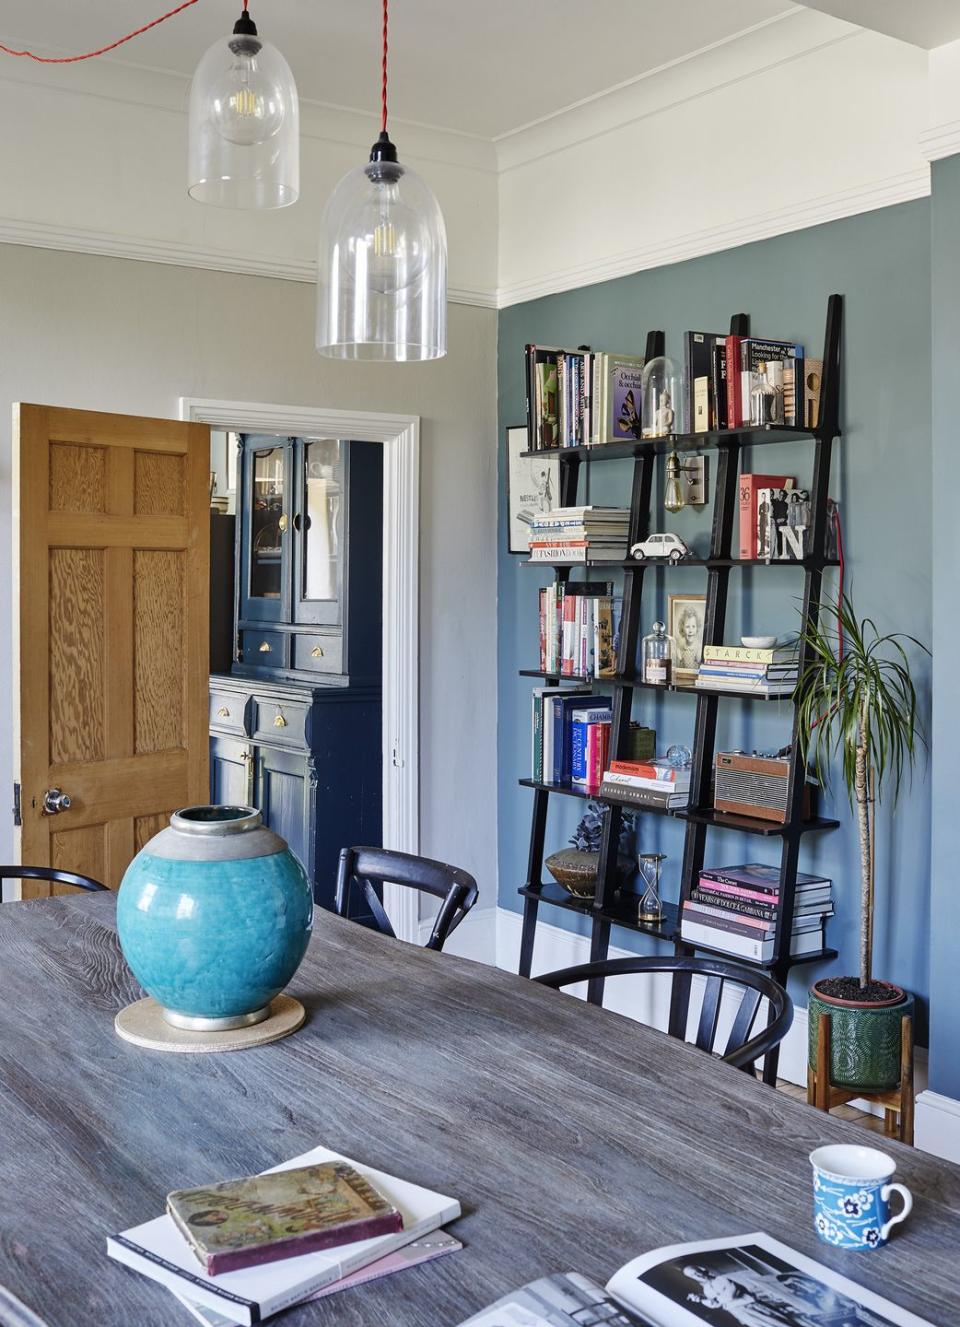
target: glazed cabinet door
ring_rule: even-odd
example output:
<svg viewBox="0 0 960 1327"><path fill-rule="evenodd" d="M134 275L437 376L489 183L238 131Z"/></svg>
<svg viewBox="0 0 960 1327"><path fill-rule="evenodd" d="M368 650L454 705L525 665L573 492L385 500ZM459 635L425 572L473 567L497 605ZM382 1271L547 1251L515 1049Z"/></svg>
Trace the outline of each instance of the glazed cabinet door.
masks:
<svg viewBox="0 0 960 1327"><path fill-rule="evenodd" d="M290 618L290 577L292 534L292 461L294 440L243 435L240 471L239 515L240 523L240 554L238 566L238 594L241 620L249 622L288 622Z"/></svg>

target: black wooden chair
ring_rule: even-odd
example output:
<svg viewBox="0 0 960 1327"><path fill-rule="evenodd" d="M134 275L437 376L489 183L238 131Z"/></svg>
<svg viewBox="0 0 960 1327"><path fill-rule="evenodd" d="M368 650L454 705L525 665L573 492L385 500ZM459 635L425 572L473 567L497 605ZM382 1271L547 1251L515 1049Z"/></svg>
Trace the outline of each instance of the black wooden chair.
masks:
<svg viewBox="0 0 960 1327"><path fill-rule="evenodd" d="M684 1039L691 978L698 976L704 979L704 992L695 1042L700 1050L714 1054L723 995L727 985L740 990L739 1005L720 1058L734 1067L755 1075L755 1061L778 1046L790 1028L793 1018L793 1004L785 989L764 971L720 960L692 957L630 957L582 964L536 977L538 983L556 989L581 982L635 974L672 974L671 1023L670 1034ZM762 997L769 1002L767 1023L758 1033L751 1035Z"/></svg>
<svg viewBox="0 0 960 1327"><path fill-rule="evenodd" d="M395 934L383 907L380 890L386 882L408 887L441 899L441 905L425 948L441 951L447 938L473 907L479 894L475 879L464 870L430 859L374 847L343 848L340 854L336 894L336 912L342 916L348 916L352 890L360 890L378 929L393 938Z"/></svg>
<svg viewBox="0 0 960 1327"><path fill-rule="evenodd" d="M5 880L37 879L52 883L76 887L88 891L106 891L107 887L100 882L88 876L52 868L17 865L0 865L0 887Z"/></svg>

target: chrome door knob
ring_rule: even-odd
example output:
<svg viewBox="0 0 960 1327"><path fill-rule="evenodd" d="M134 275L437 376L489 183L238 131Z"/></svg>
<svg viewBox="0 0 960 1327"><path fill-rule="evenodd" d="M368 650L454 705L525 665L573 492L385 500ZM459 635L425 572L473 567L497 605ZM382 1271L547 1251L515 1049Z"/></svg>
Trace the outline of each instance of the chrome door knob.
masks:
<svg viewBox="0 0 960 1327"><path fill-rule="evenodd" d="M58 788L50 788L43 795L43 809L45 814L54 815L70 809L72 803L69 795L63 792Z"/></svg>

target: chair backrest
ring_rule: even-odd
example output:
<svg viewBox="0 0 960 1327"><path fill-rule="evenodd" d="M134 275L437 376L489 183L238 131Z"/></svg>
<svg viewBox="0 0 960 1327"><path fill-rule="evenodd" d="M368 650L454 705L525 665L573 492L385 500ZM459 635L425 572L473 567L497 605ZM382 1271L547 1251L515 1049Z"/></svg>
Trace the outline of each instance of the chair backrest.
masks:
<svg viewBox="0 0 960 1327"><path fill-rule="evenodd" d="M593 979L638 974L671 974L675 991L678 979L688 985L693 975L703 978L704 992L695 1040L698 1049L714 1054L724 990L739 991L739 1003L725 1044L720 1054L723 1061L753 1074L755 1061L778 1045L792 1025L793 1005L785 989L764 971L720 960L692 957L629 957L578 965L534 978L537 982L555 989ZM767 1023L757 1034L750 1037L762 998L769 1002ZM678 1034L684 1038L685 1029Z"/></svg>
<svg viewBox="0 0 960 1327"><path fill-rule="evenodd" d="M460 923L476 902L478 889L474 878L466 871L434 860L374 847L343 848L340 854L336 894L336 912L347 917L352 889L360 889L379 930L391 937L395 934L384 910L379 890L386 882L409 887L441 899L442 903L425 948L441 950L448 936Z"/></svg>
<svg viewBox="0 0 960 1327"><path fill-rule="evenodd" d="M0 884L7 880L37 879L56 884L72 886L88 891L106 891L106 886L91 877L75 873L52 868L17 865L0 865Z"/></svg>

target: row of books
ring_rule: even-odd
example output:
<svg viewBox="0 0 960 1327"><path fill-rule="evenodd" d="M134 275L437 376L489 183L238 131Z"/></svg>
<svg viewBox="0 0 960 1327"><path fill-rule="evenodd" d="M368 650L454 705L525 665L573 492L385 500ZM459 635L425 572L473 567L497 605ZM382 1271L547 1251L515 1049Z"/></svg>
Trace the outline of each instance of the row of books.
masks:
<svg viewBox="0 0 960 1327"><path fill-rule="evenodd" d="M596 445L640 437L643 358L631 355L526 345L526 370L529 450L537 450Z"/></svg>
<svg viewBox="0 0 960 1327"><path fill-rule="evenodd" d="M774 424L812 428L819 422L822 361L806 359L803 346L792 341L690 331L683 335L683 384L677 411L676 432L697 433L751 425ZM643 438L643 357L530 344L525 347L529 451L597 445Z"/></svg>
<svg viewBox="0 0 960 1327"><path fill-rule="evenodd" d="M812 428L818 423L823 361L806 360L803 346L794 342L714 333L686 332L683 339L684 363L685 431L695 433L721 430L749 425L774 424Z"/></svg>
<svg viewBox="0 0 960 1327"><path fill-rule="evenodd" d="M686 807L689 801L691 770L689 765L677 766L664 759L652 758L646 761L613 760L604 774L600 789L601 796L633 805L663 810L672 810Z"/></svg>
<svg viewBox="0 0 960 1327"><path fill-rule="evenodd" d="M626 508L588 505L572 507L559 507L535 517L529 528L530 560L551 563L574 563L592 561L622 561L626 559L629 540L630 510Z"/></svg>
<svg viewBox="0 0 960 1327"><path fill-rule="evenodd" d="M776 926L781 904L779 867L757 863L702 869L697 884L682 907L680 933L682 940L754 961L765 962L773 959ZM824 947L824 927L826 919L833 915L832 882L825 877L797 873L794 897L794 917L790 940L790 954L796 956L816 952Z"/></svg>
<svg viewBox="0 0 960 1327"><path fill-rule="evenodd" d="M566 786L576 786L595 791L600 788L609 763L612 714L612 703L609 697L596 697L587 689L559 689L555 687L541 687L533 689L531 735L531 777L534 782ZM655 731L642 725L631 723L627 737L628 758L636 760L646 760L653 756L655 749Z"/></svg>
<svg viewBox="0 0 960 1327"><path fill-rule="evenodd" d="M540 671L550 674L602 679L616 675L615 642L619 600L614 600L612 584L608 582L552 583L539 591L539 621Z"/></svg>
<svg viewBox="0 0 960 1327"><path fill-rule="evenodd" d="M732 690L752 694L771 696L786 696L792 694L798 681L799 654L796 644L767 649L727 646L704 646L696 680L697 689Z"/></svg>

